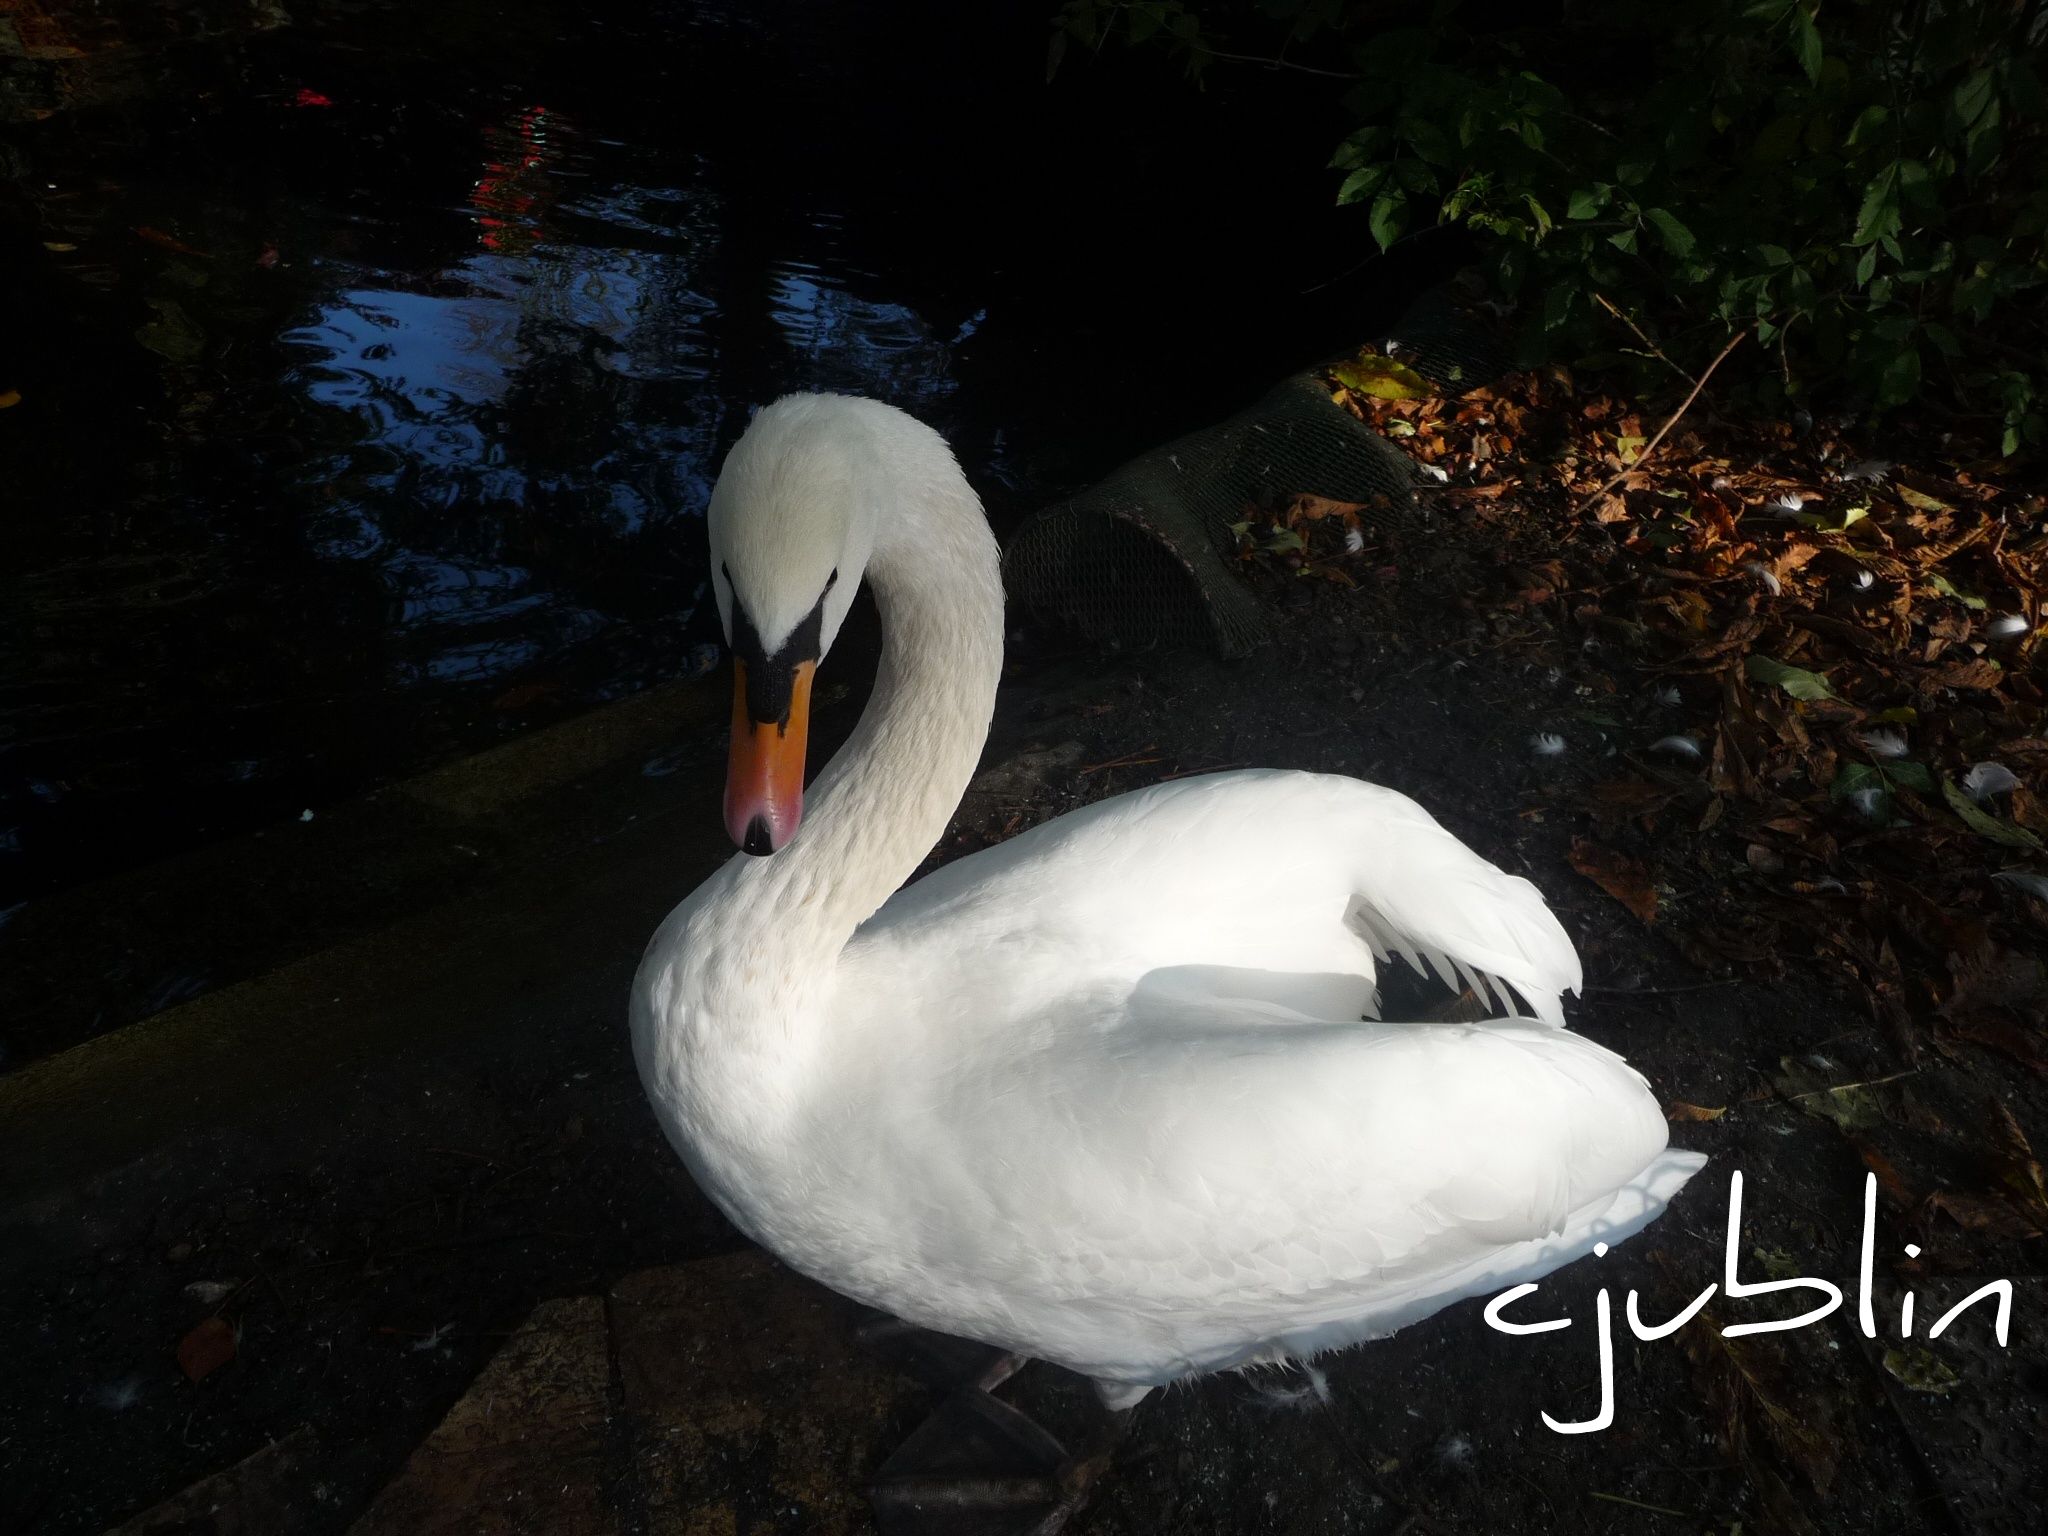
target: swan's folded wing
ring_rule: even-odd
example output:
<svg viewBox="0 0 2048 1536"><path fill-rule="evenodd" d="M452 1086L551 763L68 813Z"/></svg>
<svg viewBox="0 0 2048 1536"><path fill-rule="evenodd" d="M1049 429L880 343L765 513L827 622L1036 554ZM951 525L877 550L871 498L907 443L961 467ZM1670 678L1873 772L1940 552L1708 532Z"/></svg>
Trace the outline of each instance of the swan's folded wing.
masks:
<svg viewBox="0 0 2048 1536"><path fill-rule="evenodd" d="M1338 1018L1373 1011L1374 959L1397 953L1486 991L1504 979L1549 1023L1561 1022L1560 992L1580 986L1580 964L1569 940L1529 881L1505 874L1459 842L1413 801L1391 790L1335 775L1253 770L1184 779L1100 802L945 867L898 894L861 933L854 946L895 951L886 968L934 977L951 965L977 997L1014 1015L1048 1006L1047 978L1094 985L1198 966L1208 987L1228 968L1250 992L1266 977L1320 978L1312 985L1271 983L1272 1001Z"/></svg>

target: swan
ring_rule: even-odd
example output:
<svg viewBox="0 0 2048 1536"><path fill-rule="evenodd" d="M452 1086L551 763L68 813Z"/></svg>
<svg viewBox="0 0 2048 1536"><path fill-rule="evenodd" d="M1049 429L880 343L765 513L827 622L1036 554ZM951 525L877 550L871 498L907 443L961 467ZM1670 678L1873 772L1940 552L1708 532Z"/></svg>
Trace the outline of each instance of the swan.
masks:
<svg viewBox="0 0 2048 1536"><path fill-rule="evenodd" d="M1181 1377L1308 1357L1396 1330L1459 1300L1531 1280L1647 1224L1705 1160L1671 1149L1658 1101L1621 1057L1564 1029L1561 996L1582 983L1576 950L1534 886L1475 855L1403 794L1343 776L1245 770L1179 779L1087 806L899 888L945 830L984 748L1003 659L999 554L980 505L939 434L893 407L861 398L797 394L760 409L725 461L707 510L713 589L737 672L724 819L741 850L667 916L645 951L630 1001L635 1063L666 1136L704 1192L742 1233L820 1283L899 1319L1079 1371L1114 1411ZM804 792L805 729L812 682L863 580L872 585L884 642L871 700L850 739ZM1480 1024L1379 1021L1375 969L1397 956L1512 1013Z"/></svg>

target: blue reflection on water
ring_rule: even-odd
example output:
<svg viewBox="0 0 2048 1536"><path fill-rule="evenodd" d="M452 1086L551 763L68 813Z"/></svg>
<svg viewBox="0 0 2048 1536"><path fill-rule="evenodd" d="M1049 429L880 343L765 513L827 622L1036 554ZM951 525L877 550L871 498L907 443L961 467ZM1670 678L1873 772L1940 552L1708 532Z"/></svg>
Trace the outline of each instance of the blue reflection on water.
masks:
<svg viewBox="0 0 2048 1536"><path fill-rule="evenodd" d="M48 524L48 549L17 583L49 633L0 672L0 890L78 879L77 847L92 844L102 867L141 861L481 746L508 730L667 679L714 633L699 526L722 450L756 405L797 388L876 394L943 421L954 411L953 351L985 317L935 329L903 289L920 278L861 270L846 252L875 246L794 182L763 184L725 147L600 136L539 105L469 107L405 118L335 104L291 115L291 189L253 212L213 182L135 203L116 181L98 183L105 228L173 227L212 264L139 244L121 273L138 310L172 301L206 333L206 368L164 366L163 396L195 408L151 423L162 453L135 463L129 500ZM365 133L394 157L363 159Z"/></svg>
<svg viewBox="0 0 2048 1536"><path fill-rule="evenodd" d="M354 429L346 445L307 463L305 544L324 563L371 568L385 597L387 684L403 687L495 681L548 665L626 621L593 575L630 568L649 538L668 538L663 557L679 570L701 556L675 520L702 510L733 409L793 386L875 394L917 408L953 392L950 348L909 304L857 294L825 261L787 257L771 263L765 286L748 284L771 329L744 328L747 337L779 337L785 356L743 359L744 382L733 379L711 265L721 246L721 204L711 192L666 178L639 183L630 146L584 138L557 114L524 107L485 133L486 162L461 213L474 229L474 253L439 269L405 272L330 257L322 268L327 293L279 338L296 358L286 380L310 404L346 415ZM831 245L832 220L814 223L820 247Z"/></svg>
<svg viewBox="0 0 2048 1536"><path fill-rule="evenodd" d="M951 393L950 350L912 309L899 303L863 300L840 288L815 267L791 263L773 283L773 316L795 353L808 363L815 387L874 394L911 408Z"/></svg>

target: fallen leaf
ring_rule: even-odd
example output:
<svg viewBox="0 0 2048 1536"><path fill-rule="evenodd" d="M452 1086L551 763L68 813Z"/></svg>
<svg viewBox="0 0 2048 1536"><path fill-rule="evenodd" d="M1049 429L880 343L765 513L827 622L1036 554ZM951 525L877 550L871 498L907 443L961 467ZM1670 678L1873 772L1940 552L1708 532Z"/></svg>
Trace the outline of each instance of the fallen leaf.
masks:
<svg viewBox="0 0 2048 1536"><path fill-rule="evenodd" d="M1936 1039L1946 1045L1961 1041L1995 1051L2038 1074L2048 1075L2048 1039L2038 1029L2030 1029L1996 1018L1972 1018L1964 1020L1945 1020L1936 1026Z"/></svg>
<svg viewBox="0 0 2048 1536"><path fill-rule="evenodd" d="M1880 1092L1884 1085L1874 1081L1856 1081L1832 1085L1824 1075L1789 1055L1780 1059L1781 1074L1773 1080L1773 1087L1782 1098L1811 1116L1831 1122L1844 1132L1856 1132L1874 1127L1885 1120L1888 1101L1893 1096Z"/></svg>
<svg viewBox="0 0 2048 1536"><path fill-rule="evenodd" d="M1898 1209L1907 1209L1916 1204L1916 1199L1888 1158L1869 1143L1858 1140L1855 1145L1868 1170L1876 1175L1879 1187Z"/></svg>
<svg viewBox="0 0 2048 1536"><path fill-rule="evenodd" d="M1313 521L1335 516L1348 526L1358 526L1360 513L1368 509L1368 503L1340 501L1316 495L1304 493L1294 497L1288 506L1283 520L1289 527L1300 521Z"/></svg>
<svg viewBox="0 0 2048 1536"><path fill-rule="evenodd" d="M2025 828L1992 815L1981 808L1952 780L1943 777L1941 784L1942 793L1950 808L1977 834L2005 846L2042 850L2044 845L2039 837Z"/></svg>
<svg viewBox="0 0 2048 1536"><path fill-rule="evenodd" d="M1751 678L1776 685L1795 698L1804 700L1837 699L1837 695L1823 675L1787 664L1760 653L1753 653L1745 660L1745 670Z"/></svg>
<svg viewBox="0 0 2048 1536"><path fill-rule="evenodd" d="M165 232L150 226L136 226L133 232L146 241L177 253L204 259L211 259L210 253L197 249Z"/></svg>
<svg viewBox="0 0 2048 1536"><path fill-rule="evenodd" d="M149 306L158 317L137 329L135 339L143 346L172 362L187 363L194 361L204 352L206 343L205 333L174 300L148 299Z"/></svg>
<svg viewBox="0 0 2048 1536"><path fill-rule="evenodd" d="M1927 579L1936 592L1943 596L1959 602L1974 611L1984 611L1988 606L1985 598L1961 590L1943 573L1936 571L1930 573Z"/></svg>
<svg viewBox="0 0 2048 1536"><path fill-rule="evenodd" d="M7 409L17 405L21 402L22 396L18 390L9 389L0 392L0 409Z"/></svg>
<svg viewBox="0 0 2048 1536"><path fill-rule="evenodd" d="M237 1351L237 1335L234 1326L219 1317L209 1317L194 1327L181 1339L176 1352L179 1366L189 1380L197 1382L234 1359Z"/></svg>
<svg viewBox="0 0 2048 1536"><path fill-rule="evenodd" d="M1428 398L1435 393L1433 387L1416 371L1390 358L1368 353L1332 368L1330 376L1347 388L1364 395L1384 400L1416 400Z"/></svg>
<svg viewBox="0 0 2048 1536"><path fill-rule="evenodd" d="M1803 1474L1816 1490L1824 1494L1832 1483L1839 1459L1839 1439L1828 1403L1803 1382L1797 1382L1786 1345L1779 1339L1756 1336L1727 1338L1722 1320L1707 1311L1679 1334L1721 1443L1753 1473L1769 1470L1757 1461L1769 1451Z"/></svg>
<svg viewBox="0 0 2048 1536"><path fill-rule="evenodd" d="M1727 1112L1726 1106L1708 1108L1680 1101L1675 1101L1666 1107L1667 1120L1674 1123L1709 1122L1722 1118Z"/></svg>
<svg viewBox="0 0 2048 1536"><path fill-rule="evenodd" d="M1990 1103L1990 1120L1998 1142L1990 1167L1994 1182L1990 1191L1939 1190L1929 1196L1922 1207L1926 1212L1942 1211L1968 1229L2014 1239L2030 1239L2048 1233L2048 1176L2035 1158L2029 1142L2012 1111L2002 1100L1995 1098Z"/></svg>
<svg viewBox="0 0 2048 1536"><path fill-rule="evenodd" d="M1574 838L1570 855L1572 867L1626 907L1646 924L1655 923L1658 906L1658 896L1648 871L1641 863L1618 852L1601 847L1584 838Z"/></svg>
<svg viewBox="0 0 2048 1536"><path fill-rule="evenodd" d="M1937 687L1980 691L1994 691L2008 678L2005 670L1997 661L1984 657L1973 657L1952 662L1934 673L1931 680Z"/></svg>
<svg viewBox="0 0 2048 1536"><path fill-rule="evenodd" d="M1940 1395L1946 1395L1960 1380L1956 1372L1930 1350L1921 1345L1887 1348L1882 1358L1885 1370L1910 1390Z"/></svg>

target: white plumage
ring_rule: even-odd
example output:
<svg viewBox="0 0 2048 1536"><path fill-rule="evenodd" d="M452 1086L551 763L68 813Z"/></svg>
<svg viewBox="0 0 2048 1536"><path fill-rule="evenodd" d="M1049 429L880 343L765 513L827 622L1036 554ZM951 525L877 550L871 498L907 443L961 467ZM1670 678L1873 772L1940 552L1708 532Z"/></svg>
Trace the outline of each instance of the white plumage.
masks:
<svg viewBox="0 0 2048 1536"><path fill-rule="evenodd" d="M672 913L651 942L633 993L635 1056L663 1127L701 1185L741 1229L820 1282L911 1322L1001 1345L1087 1373L1116 1406L1188 1373L1294 1358L1393 1331L1454 1301L1533 1278L1647 1223L1704 1160L1669 1150L1657 1101L1620 1057L1564 1030L1559 996L1582 980L1574 949L1534 887L1474 855L1404 795L1344 777L1262 770L1184 779L1090 806L944 868L891 897L942 831L978 761L1001 666L1001 597L996 552L978 504L937 435L875 402L797 396L762 411L727 464L710 515L721 602L787 617L819 600L821 571L868 577L883 617L886 649L872 702L853 738L815 782L803 827L772 859L734 858ZM1376 967L1395 955L1535 1015L1471 1025L1377 1022ZM832 487L798 508L785 503L791 486Z"/></svg>

